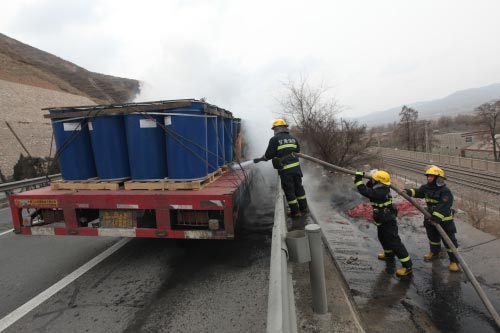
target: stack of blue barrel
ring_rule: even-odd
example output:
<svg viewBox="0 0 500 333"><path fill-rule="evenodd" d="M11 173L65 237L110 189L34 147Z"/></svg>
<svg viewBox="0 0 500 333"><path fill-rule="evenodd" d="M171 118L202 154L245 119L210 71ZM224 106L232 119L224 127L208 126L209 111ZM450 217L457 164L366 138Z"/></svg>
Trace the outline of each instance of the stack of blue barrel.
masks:
<svg viewBox="0 0 500 333"><path fill-rule="evenodd" d="M93 179L108 181L131 179L135 181L152 181L166 179L186 181L203 179L226 164L233 162L236 133L240 127L240 120L233 118L232 113L201 101L192 100L188 106L171 109L161 107L168 104L168 100L164 104L156 102L135 104L88 107L84 109L90 116L81 116L83 108L49 109L51 114L78 112L78 117L70 118L53 118L52 123L61 173L64 180L73 181ZM132 110L136 106L148 106L157 104L158 110L143 112L123 112L128 108ZM122 109L115 114L99 115L96 110L108 110L112 108Z"/></svg>

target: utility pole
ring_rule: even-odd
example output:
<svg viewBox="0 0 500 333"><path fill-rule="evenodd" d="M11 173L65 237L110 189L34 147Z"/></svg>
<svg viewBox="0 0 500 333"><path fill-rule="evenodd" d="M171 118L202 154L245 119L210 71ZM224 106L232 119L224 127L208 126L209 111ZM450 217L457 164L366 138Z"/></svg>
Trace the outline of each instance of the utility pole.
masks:
<svg viewBox="0 0 500 333"><path fill-rule="evenodd" d="M424 124L425 143L425 151L426 153L430 152L429 146L428 129L428 123L427 120Z"/></svg>

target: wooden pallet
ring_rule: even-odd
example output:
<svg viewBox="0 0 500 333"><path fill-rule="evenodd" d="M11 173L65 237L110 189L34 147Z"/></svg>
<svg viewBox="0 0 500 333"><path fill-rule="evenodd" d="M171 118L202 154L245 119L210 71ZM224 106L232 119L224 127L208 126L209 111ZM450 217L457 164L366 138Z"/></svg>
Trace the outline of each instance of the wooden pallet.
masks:
<svg viewBox="0 0 500 333"><path fill-rule="evenodd" d="M125 182L123 180L115 181L103 181L95 180L77 181L73 181L55 180L50 183L51 189L54 190L119 190L121 185Z"/></svg>
<svg viewBox="0 0 500 333"><path fill-rule="evenodd" d="M221 176L226 170L224 172L223 168L219 168L219 169L209 174L208 174L206 178L200 180L186 181L180 181L165 179L166 180L150 181L128 181L124 183L124 188L127 190L200 190L205 186L213 182Z"/></svg>

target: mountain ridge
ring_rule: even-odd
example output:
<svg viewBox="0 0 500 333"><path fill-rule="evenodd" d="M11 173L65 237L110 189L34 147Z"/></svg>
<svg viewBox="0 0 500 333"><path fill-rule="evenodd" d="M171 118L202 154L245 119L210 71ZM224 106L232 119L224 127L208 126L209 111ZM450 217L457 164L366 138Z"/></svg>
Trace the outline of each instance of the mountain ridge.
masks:
<svg viewBox="0 0 500 333"><path fill-rule="evenodd" d="M423 101L406 104L405 105L418 111L419 119L431 119L443 116L454 116L458 114L468 113L472 113L476 107L484 103L500 99L500 83L494 83L482 87L478 87L460 90L452 93L442 98L427 101ZM375 112L356 118L359 123L366 124L370 126L376 126L399 121L399 113L404 105L402 105L385 110Z"/></svg>

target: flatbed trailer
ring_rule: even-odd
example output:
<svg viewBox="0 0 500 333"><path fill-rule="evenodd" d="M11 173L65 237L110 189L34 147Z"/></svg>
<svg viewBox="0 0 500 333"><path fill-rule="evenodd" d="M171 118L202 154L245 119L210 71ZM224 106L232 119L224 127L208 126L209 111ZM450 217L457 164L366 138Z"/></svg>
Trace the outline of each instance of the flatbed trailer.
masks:
<svg viewBox="0 0 500 333"><path fill-rule="evenodd" d="M229 169L218 178L198 190L53 190L50 186L12 195L9 198L15 233L27 235L69 235L155 238L192 239L234 239L238 211L247 198L251 172L247 171Z"/></svg>

